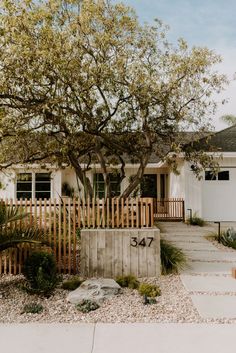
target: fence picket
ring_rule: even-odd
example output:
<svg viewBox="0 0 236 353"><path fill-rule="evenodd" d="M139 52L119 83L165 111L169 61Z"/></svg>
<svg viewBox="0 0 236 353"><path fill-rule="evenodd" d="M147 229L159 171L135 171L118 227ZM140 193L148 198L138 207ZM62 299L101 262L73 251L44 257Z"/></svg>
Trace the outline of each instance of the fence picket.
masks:
<svg viewBox="0 0 236 353"><path fill-rule="evenodd" d="M81 199L73 199L65 198L49 200L45 199L23 200L1 200L8 206L19 206L20 212L24 211L28 213L28 217L14 223L9 227L22 227L29 226L47 233L49 242L53 247L54 254L56 258L59 273L76 273L78 267L77 263L78 259L77 253L78 249L76 233L79 228L83 227L104 228L108 227L117 228L123 227L127 228L144 226L150 228L153 224L153 203L152 199L144 199L140 198L132 199L113 198L105 200L101 200L93 198ZM0 254L0 273L9 273L16 274L21 273L23 263L33 246L23 245L16 249L8 250ZM183 200L178 200L175 212L178 214L183 207Z"/></svg>

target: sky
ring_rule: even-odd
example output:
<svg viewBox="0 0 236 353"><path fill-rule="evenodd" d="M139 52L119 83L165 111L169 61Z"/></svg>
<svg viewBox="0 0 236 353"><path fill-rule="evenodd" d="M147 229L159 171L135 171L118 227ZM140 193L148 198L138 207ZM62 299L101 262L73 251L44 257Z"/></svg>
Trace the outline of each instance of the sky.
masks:
<svg viewBox="0 0 236 353"><path fill-rule="evenodd" d="M213 121L216 129L219 130L227 126L219 120L220 117L225 114L231 114L236 115L236 83L233 79L236 69L236 0L122 0L122 2L134 8L140 20L151 23L155 17L161 20L170 27L168 35L168 39L174 44L179 37L183 38L192 46L206 46L222 56L223 61L217 68L218 71L227 75L230 83L226 90L215 98L220 102L224 99L228 100L227 105L220 105Z"/></svg>

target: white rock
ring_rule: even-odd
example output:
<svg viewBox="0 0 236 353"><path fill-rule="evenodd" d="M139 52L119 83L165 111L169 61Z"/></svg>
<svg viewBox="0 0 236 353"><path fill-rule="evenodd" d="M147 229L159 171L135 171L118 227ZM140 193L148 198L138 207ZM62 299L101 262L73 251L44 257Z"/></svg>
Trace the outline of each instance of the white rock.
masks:
<svg viewBox="0 0 236 353"><path fill-rule="evenodd" d="M82 283L80 287L70 293L67 298L68 301L73 304L78 304L82 302L84 300L90 300L94 301L99 304L100 304L106 299L114 296L120 293L121 291L121 287L112 279L89 279Z"/></svg>

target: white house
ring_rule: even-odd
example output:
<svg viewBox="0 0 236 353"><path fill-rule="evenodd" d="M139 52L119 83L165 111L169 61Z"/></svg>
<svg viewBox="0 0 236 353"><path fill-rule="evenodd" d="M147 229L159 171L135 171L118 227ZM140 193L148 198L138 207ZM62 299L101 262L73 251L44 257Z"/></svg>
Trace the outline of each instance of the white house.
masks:
<svg viewBox="0 0 236 353"><path fill-rule="evenodd" d="M217 175L213 175L210 171L206 170L202 176L200 181L196 178L189 163L179 156L178 161L178 165L179 175L174 174L165 163L152 158L145 171L144 181L140 188L140 195L143 197L152 197L157 199L182 198L185 202L185 214L189 208L198 215L206 220L213 221L236 221L236 126L234 126L216 133L212 137L210 142L216 149L215 158L219 161L220 169ZM0 198L16 199L23 198L48 198L57 199L64 194L67 188L74 189L75 195L81 193L81 186L78 182L74 171L70 168L59 169L50 165L35 165L27 166L19 165L11 169L2 172L0 176ZM93 184L97 197L103 197L104 183L101 172L98 166L94 166L88 174L89 177ZM122 182L118 190L116 182L112 183L112 190L115 197L126 187L130 177L135 173L138 166L134 164L126 164L126 177Z"/></svg>

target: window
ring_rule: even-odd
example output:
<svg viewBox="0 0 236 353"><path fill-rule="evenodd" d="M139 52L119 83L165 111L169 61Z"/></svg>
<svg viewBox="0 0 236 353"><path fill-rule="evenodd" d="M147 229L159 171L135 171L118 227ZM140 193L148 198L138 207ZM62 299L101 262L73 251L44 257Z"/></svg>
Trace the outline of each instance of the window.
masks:
<svg viewBox="0 0 236 353"><path fill-rule="evenodd" d="M218 173L218 180L229 180L229 171L222 171Z"/></svg>
<svg viewBox="0 0 236 353"><path fill-rule="evenodd" d="M24 198L28 199L33 198L41 199L47 198L48 200L51 196L51 177L50 173L20 173L17 175L16 194L17 199Z"/></svg>
<svg viewBox="0 0 236 353"><path fill-rule="evenodd" d="M216 180L223 181L230 180L229 177L229 171L221 171L217 173L216 174L210 171L205 171L205 180Z"/></svg>
<svg viewBox="0 0 236 353"><path fill-rule="evenodd" d="M205 171L205 180L216 180L216 174L212 173L214 172L209 171Z"/></svg>
<svg viewBox="0 0 236 353"><path fill-rule="evenodd" d="M50 198L51 190L51 181L50 174L48 173L36 173L35 176L35 196L37 199L41 198L45 198L49 199Z"/></svg>
<svg viewBox="0 0 236 353"><path fill-rule="evenodd" d="M103 175L102 173L96 173L94 176L94 183L96 196L100 199L104 198L105 196L105 184L104 180ZM120 190L119 175L110 173L110 179L111 193L111 197L115 197L120 195Z"/></svg>
<svg viewBox="0 0 236 353"><path fill-rule="evenodd" d="M22 173L17 175L17 187L16 189L17 199L23 198L27 198L28 199L32 198L32 174L30 173Z"/></svg>

